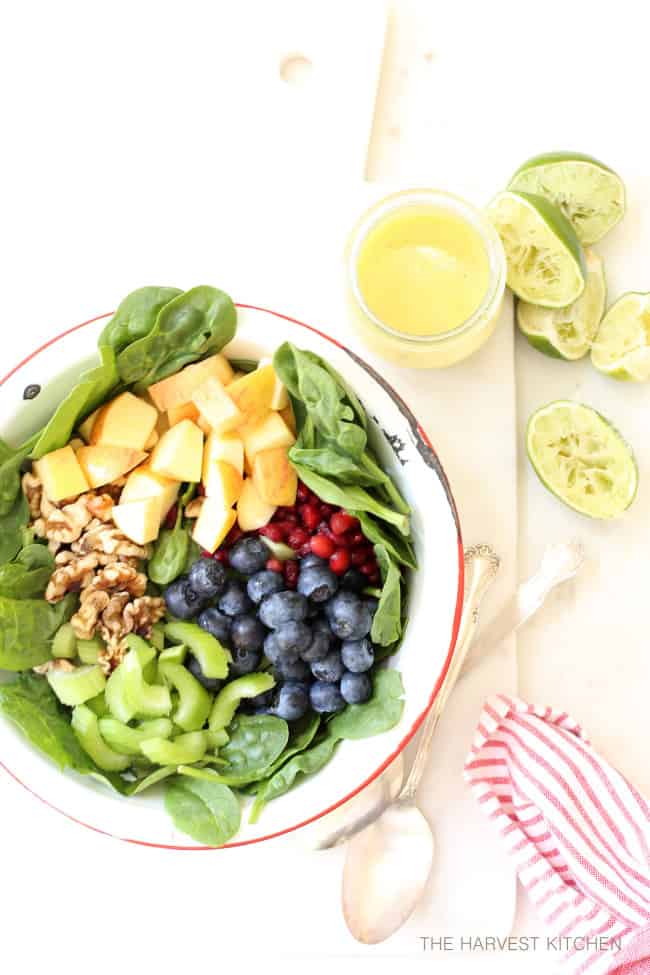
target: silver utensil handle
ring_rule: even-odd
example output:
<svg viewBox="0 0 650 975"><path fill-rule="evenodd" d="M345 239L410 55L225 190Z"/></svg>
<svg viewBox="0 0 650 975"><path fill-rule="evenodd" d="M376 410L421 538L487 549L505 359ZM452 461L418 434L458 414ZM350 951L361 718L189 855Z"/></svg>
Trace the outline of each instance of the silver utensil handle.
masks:
<svg viewBox="0 0 650 975"><path fill-rule="evenodd" d="M424 722L416 755L407 780L400 793L399 800L414 798L426 765L432 739L451 692L462 670L464 661L477 629L480 605L484 595L496 576L501 561L489 545L483 544L465 550L466 594L456 645L448 672Z"/></svg>

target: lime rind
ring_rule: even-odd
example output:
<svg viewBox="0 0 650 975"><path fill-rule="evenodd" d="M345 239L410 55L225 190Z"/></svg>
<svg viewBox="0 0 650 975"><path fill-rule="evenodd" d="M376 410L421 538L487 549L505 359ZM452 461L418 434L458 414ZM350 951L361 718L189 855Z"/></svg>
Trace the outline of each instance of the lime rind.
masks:
<svg viewBox="0 0 650 975"><path fill-rule="evenodd" d="M516 316L518 327L532 346L549 356L569 361L575 361L587 355L595 338L605 309L606 297L606 284L603 261L594 251L585 251L586 279L584 292L570 305L555 309L549 309L521 301L517 303Z"/></svg>
<svg viewBox="0 0 650 975"><path fill-rule="evenodd" d="M509 188L541 195L558 207L572 224L581 243L585 245L596 243L623 218L626 207L626 196L624 184L616 172L595 158L581 153L561 151L543 154L533 157L520 166L510 180Z"/></svg>
<svg viewBox="0 0 650 975"><path fill-rule="evenodd" d="M610 308L603 319L592 347L591 356L592 363L597 370L613 378L625 381L646 382L650 380L650 293L629 292L620 297Z"/></svg>
<svg viewBox="0 0 650 975"><path fill-rule="evenodd" d="M578 298L585 286L585 261L583 251L572 227L559 210L543 198L519 191L506 190L495 197L487 208L487 214L501 238L507 258L507 282L512 291L522 300L546 307L561 307L570 304Z"/></svg>
<svg viewBox="0 0 650 975"><path fill-rule="evenodd" d="M638 468L631 448L611 423L591 407L573 401L559 400L541 408L532 415L528 423L526 438L528 456L536 473L547 489L572 509L595 519L610 519L618 517L631 505L636 495L638 484Z"/></svg>

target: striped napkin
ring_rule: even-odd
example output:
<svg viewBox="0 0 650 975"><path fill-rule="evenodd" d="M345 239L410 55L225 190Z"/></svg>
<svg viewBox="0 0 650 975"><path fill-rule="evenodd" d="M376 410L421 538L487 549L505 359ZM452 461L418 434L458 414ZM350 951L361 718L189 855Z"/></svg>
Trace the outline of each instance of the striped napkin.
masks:
<svg viewBox="0 0 650 975"><path fill-rule="evenodd" d="M563 959L565 970L573 975L615 973L619 975L650 975L650 807L630 783L595 752L579 727L565 712L536 708L520 700L500 694L486 701L465 768L465 778L487 817L495 824L517 866L518 876L548 928L547 945Z"/></svg>

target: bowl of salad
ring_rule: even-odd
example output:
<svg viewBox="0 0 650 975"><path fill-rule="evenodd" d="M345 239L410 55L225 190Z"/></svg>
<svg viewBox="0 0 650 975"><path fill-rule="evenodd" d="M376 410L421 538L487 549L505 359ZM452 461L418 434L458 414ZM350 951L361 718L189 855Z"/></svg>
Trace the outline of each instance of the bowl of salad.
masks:
<svg viewBox="0 0 650 975"><path fill-rule="evenodd" d="M187 290L147 286L128 295L115 312L76 326L35 351L0 383L0 761L6 771L47 804L85 826L127 841L175 849L196 850L258 842L342 815L377 782L415 733L444 679L455 645L463 597L463 560L459 524L449 485L430 443L405 403L369 365L333 339L305 324L270 310L235 303L219 288L200 286Z"/></svg>

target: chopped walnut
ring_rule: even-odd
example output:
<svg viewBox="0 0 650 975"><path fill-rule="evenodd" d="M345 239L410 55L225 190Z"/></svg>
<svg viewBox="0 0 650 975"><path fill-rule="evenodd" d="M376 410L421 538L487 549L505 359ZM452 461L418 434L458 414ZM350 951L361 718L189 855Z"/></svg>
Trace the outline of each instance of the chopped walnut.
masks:
<svg viewBox="0 0 650 975"><path fill-rule="evenodd" d="M38 519L41 514L41 504L43 496L43 489L41 479L32 473L28 472L23 475L22 482L23 492L26 498L32 519Z"/></svg>
<svg viewBox="0 0 650 975"><path fill-rule="evenodd" d="M98 495L90 494L84 496L85 502L87 509L93 518L105 522L111 521L112 517L112 510L114 506L114 500L110 493L105 492Z"/></svg>
<svg viewBox="0 0 650 975"><path fill-rule="evenodd" d="M164 599L158 597L145 596L134 599L124 610L124 619L129 628L129 632L134 632L146 638L150 637L152 626L162 618L165 612L165 604Z"/></svg>
<svg viewBox="0 0 650 975"><path fill-rule="evenodd" d="M199 517L204 503L204 497L198 497L189 502L184 511L185 516L191 519Z"/></svg>
<svg viewBox="0 0 650 975"><path fill-rule="evenodd" d="M107 604L102 613L98 626L101 636L109 647L118 644L128 632L124 617L124 609L131 599L128 592L116 592L111 595Z"/></svg>
<svg viewBox="0 0 650 975"><path fill-rule="evenodd" d="M61 659L53 659L49 660L43 664L34 667L33 671L38 674L44 675L52 671L67 672L71 672L75 670L75 666L67 659L59 658Z"/></svg>
<svg viewBox="0 0 650 975"><path fill-rule="evenodd" d="M88 525L82 537L72 543L71 547L73 552L84 554L91 552L100 552L113 556L114 561L123 556L134 558L144 559L148 557L149 551L147 547L138 545L130 540L115 526L94 519Z"/></svg>
<svg viewBox="0 0 650 975"><path fill-rule="evenodd" d="M133 566L120 562L115 562L101 569L95 576L93 580L93 588L100 590L126 591L130 597L142 597L146 591L147 581L147 575L137 571Z"/></svg>
<svg viewBox="0 0 650 975"><path fill-rule="evenodd" d="M49 541L58 545L71 543L79 539L82 533L91 520L91 516L82 497L76 501L61 508L54 507L43 520L42 531L38 532ZM36 532L36 525L43 519L39 519L33 526Z"/></svg>
<svg viewBox="0 0 650 975"><path fill-rule="evenodd" d="M98 564L96 556L92 554L80 557L68 552L61 552L56 557L57 567L52 574L45 592L45 599L52 604L60 601L69 592L75 592L85 589L93 579L93 574ZM72 558L63 560L63 556L72 556Z"/></svg>
<svg viewBox="0 0 650 975"><path fill-rule="evenodd" d="M94 635L101 615L108 605L110 597L106 591L96 591L91 586L82 591L80 598L80 606L78 610L72 617L70 621L76 635L79 639L91 639Z"/></svg>

